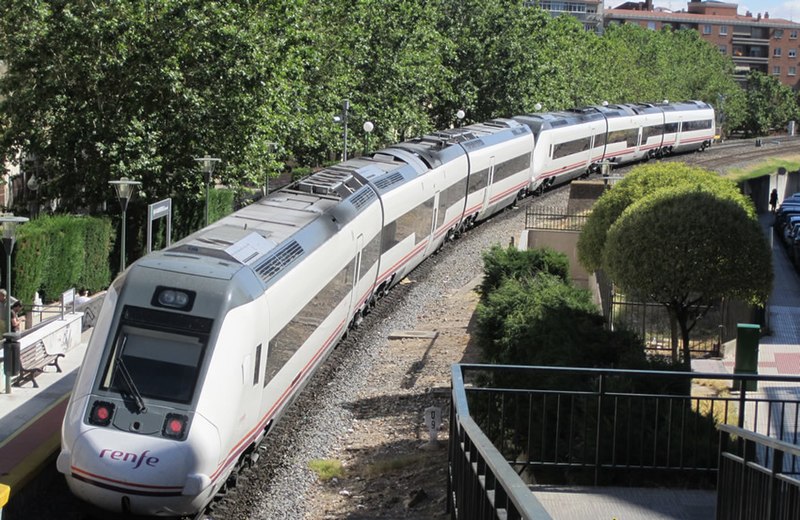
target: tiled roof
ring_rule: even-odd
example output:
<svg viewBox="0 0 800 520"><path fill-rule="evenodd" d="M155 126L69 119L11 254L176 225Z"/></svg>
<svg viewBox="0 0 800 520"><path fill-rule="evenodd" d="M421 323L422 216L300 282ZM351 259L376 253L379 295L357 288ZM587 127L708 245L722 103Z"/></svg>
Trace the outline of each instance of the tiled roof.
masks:
<svg viewBox="0 0 800 520"><path fill-rule="evenodd" d="M606 9L604 12L605 18L615 19L638 20L668 21L690 23L728 23L736 25L754 25L773 28L800 28L800 24L788 20L776 18L757 18L739 15L732 16L728 15L719 15L699 14L683 12L672 12L644 11L621 9Z"/></svg>

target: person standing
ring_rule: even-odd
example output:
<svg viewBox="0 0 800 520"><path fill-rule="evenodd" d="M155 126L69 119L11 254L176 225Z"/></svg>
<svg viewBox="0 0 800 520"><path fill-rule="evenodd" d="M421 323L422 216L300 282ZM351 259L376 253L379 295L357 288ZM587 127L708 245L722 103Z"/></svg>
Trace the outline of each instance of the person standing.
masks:
<svg viewBox="0 0 800 520"><path fill-rule="evenodd" d="M21 319L19 315L22 311L22 303L18 300L12 304L11 309L11 332L20 332Z"/></svg>
<svg viewBox="0 0 800 520"><path fill-rule="evenodd" d="M778 192L777 188L774 188L771 192L769 200L770 207L771 213L775 213L778 200Z"/></svg>
<svg viewBox="0 0 800 520"><path fill-rule="evenodd" d="M9 300L7 292L5 289L0 289L0 334L8 331L7 326L8 310Z"/></svg>

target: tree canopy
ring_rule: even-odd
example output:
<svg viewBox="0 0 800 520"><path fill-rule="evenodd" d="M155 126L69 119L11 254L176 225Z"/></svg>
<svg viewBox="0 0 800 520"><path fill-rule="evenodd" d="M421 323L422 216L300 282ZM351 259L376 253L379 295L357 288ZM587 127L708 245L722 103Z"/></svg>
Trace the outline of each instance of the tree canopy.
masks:
<svg viewBox="0 0 800 520"><path fill-rule="evenodd" d="M698 317L721 298L735 298L763 305L771 291L773 276L770 248L758 223L739 202L703 186L684 185L660 189L628 206L610 227L603 252L603 264L609 276L625 294L638 296L643 301L654 301L663 304L680 328L685 363L689 360L689 334Z"/></svg>
<svg viewBox="0 0 800 520"><path fill-rule="evenodd" d="M618 183L612 189L605 192L596 203L582 231L577 244L579 261L588 271L594 271L603 267L607 233L609 229L628 207L641 199L653 194L662 189L683 186L693 189L710 191L739 205L749 217L755 218L755 209L751 201L740 193L736 185L732 182L704 169L678 162L637 165Z"/></svg>
<svg viewBox="0 0 800 520"><path fill-rule="evenodd" d="M520 0L401 0L233 2L203 2L196 0L159 0L95 3L70 0L55 3L6 0L0 8L0 59L8 68L0 80L0 152L5 160L36 157L41 187L36 195L43 202L58 200L58 210L99 212L115 198L106 182L124 176L141 181L143 200L150 202L173 196L188 216L193 210L202 215L203 179L193 158L208 154L223 159L214 177L235 189L263 185L264 176L277 174L286 163L315 166L340 157L343 129L332 121L344 98L351 100L349 148L360 154L366 138L360 127L366 119L374 122L373 148L458 123L454 114L461 108L467 113L464 123L534 111L538 102L548 111L584 104L697 98L713 103L722 95L734 121L738 88L730 75L732 63L692 31L650 31L631 25L612 27L602 36L583 30L579 20L568 16L554 18Z"/></svg>
<svg viewBox="0 0 800 520"><path fill-rule="evenodd" d="M742 128L746 135L765 135L775 128L785 128L790 120L797 120L800 115L796 95L792 88L783 84L775 77L769 76L754 70L748 75L745 96L746 100Z"/></svg>

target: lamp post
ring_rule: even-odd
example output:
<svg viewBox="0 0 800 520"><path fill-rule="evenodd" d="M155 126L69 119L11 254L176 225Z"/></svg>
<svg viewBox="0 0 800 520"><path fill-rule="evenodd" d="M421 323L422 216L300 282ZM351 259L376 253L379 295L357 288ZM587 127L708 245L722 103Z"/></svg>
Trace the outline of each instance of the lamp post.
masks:
<svg viewBox="0 0 800 520"><path fill-rule="evenodd" d="M209 194L211 178L213 172L216 166L216 163L220 163L221 159L213 157L206 156L199 158L195 158L195 160L202 165L204 176L206 192L205 201L205 226L208 226L209 222Z"/></svg>
<svg viewBox="0 0 800 520"><path fill-rule="evenodd" d="M119 200L122 213L121 220L120 264L120 274L126 269L126 258L125 254L126 240L126 214L129 201L133 196L137 187L142 183L123 177L118 180L108 182L113 186L115 190Z"/></svg>
<svg viewBox="0 0 800 520"><path fill-rule="evenodd" d="M374 130L374 125L371 121L367 121L363 123L363 129L365 133L365 156L369 151L369 140L371 132Z"/></svg>
<svg viewBox="0 0 800 520"><path fill-rule="evenodd" d="M457 123L458 121L458 127L461 127L462 125L463 120L465 116L465 111L460 109L456 112Z"/></svg>
<svg viewBox="0 0 800 520"><path fill-rule="evenodd" d="M333 117L335 123L339 124L339 123L343 124L343 161L347 161L347 144L348 124L348 120L349 110L350 106L349 99L344 99L342 102L342 111L340 115L337 115Z"/></svg>
<svg viewBox="0 0 800 520"><path fill-rule="evenodd" d="M28 221L28 218L11 215L0 216L0 224L2 224L2 241L4 249L6 253L6 299L5 303L6 309L6 313L5 317L7 326L7 332L12 334L11 313L11 258L16 239L16 227ZM9 395L11 391L11 378L14 374L9 369L15 362L11 357L15 357L11 348L4 348L5 391ZM13 338L6 336L6 346L10 346Z"/></svg>

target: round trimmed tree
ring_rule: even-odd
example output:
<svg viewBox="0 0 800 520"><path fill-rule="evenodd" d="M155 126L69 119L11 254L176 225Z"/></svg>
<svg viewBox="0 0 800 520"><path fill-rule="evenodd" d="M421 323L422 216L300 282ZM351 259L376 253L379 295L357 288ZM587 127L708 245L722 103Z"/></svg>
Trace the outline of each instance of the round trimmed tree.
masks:
<svg viewBox="0 0 800 520"><path fill-rule="evenodd" d="M685 363L689 363L689 339L692 328L711 305L721 298L735 298L758 304L765 302L772 288L773 272L769 245L758 223L739 202L702 186L685 185L658 190L628 206L608 229L603 250L602 265L614 282L626 293L657 302L665 306L673 323L679 328Z"/></svg>

